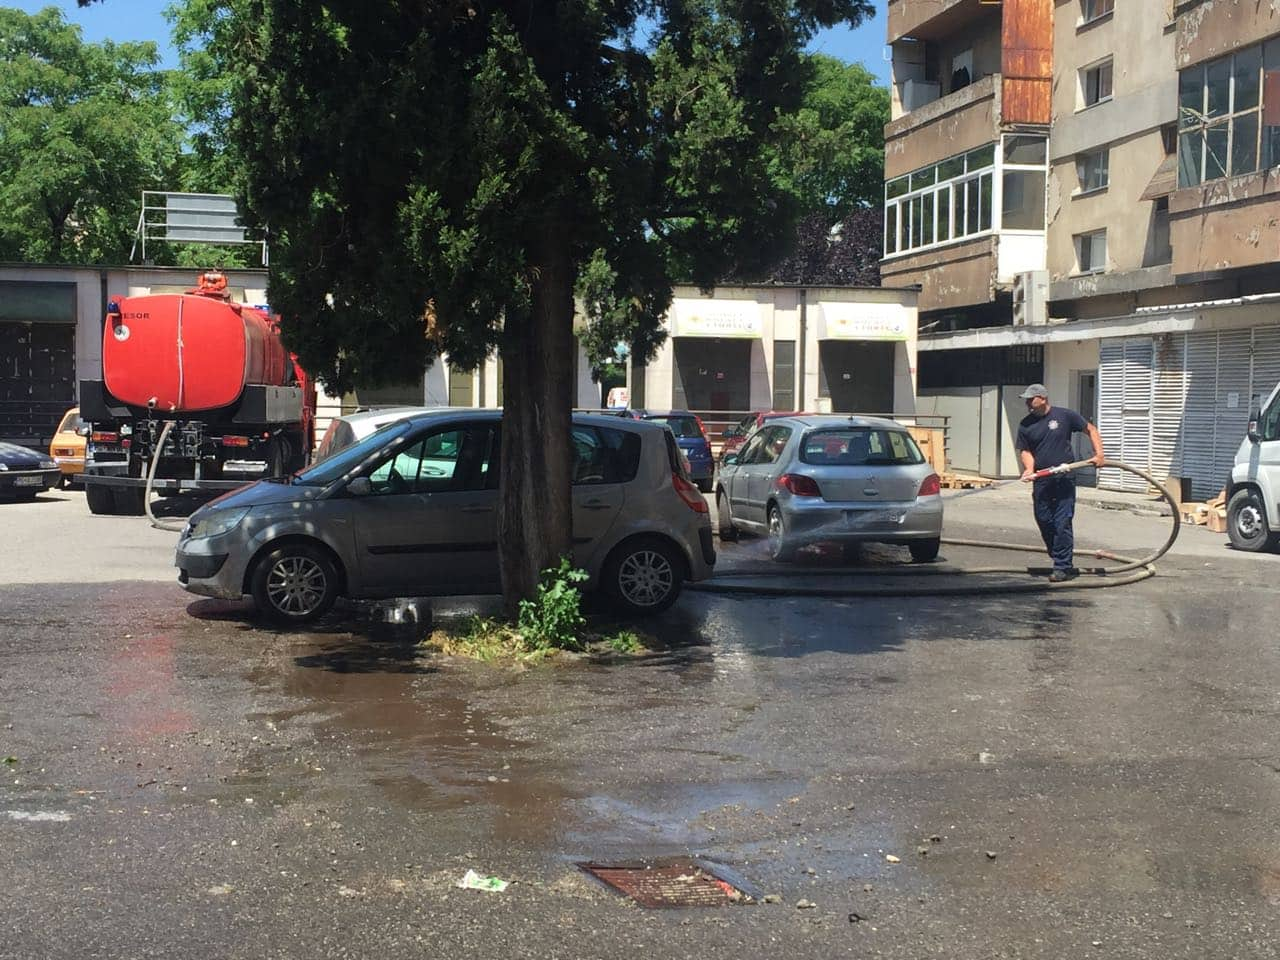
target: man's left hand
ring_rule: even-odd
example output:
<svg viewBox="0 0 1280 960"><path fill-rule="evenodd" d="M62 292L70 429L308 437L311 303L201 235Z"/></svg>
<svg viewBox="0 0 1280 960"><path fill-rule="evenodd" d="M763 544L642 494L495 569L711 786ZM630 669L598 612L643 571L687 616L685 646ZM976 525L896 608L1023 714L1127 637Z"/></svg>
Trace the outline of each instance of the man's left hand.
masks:
<svg viewBox="0 0 1280 960"><path fill-rule="evenodd" d="M1105 462L1105 458L1102 453L1098 453L1091 457L1089 461L1097 467L1102 467Z"/></svg>

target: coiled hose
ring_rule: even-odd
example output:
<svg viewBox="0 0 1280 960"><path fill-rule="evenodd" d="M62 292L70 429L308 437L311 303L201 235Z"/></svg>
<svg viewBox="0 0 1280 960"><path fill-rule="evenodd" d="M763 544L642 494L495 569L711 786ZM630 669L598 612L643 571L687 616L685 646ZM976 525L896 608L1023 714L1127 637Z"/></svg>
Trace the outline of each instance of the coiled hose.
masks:
<svg viewBox="0 0 1280 960"><path fill-rule="evenodd" d="M175 532L180 532L186 527L186 519L177 522L158 519L152 510L151 503L151 495L161 453L170 430L175 426L175 421L166 421L163 427L157 443L154 447L143 493L143 504L146 515L154 528Z"/></svg>
<svg viewBox="0 0 1280 960"><path fill-rule="evenodd" d="M1118 562L1116 566L1079 567L1081 577L1056 583L1043 580L1028 582L977 584L952 583L935 585L915 584L896 586L882 583L798 586L722 582L714 579L688 585L687 589L704 593L774 597L796 596L833 598L867 596L887 597L938 596L1042 592L1047 590L1094 589L1132 584L1155 575L1154 563L1170 550L1178 537L1181 521L1178 504L1166 487L1143 470L1120 462L1104 460L1101 466L1122 469L1140 477L1160 492L1171 508L1171 531L1164 543L1149 555L1139 558L1126 557L1104 550L1091 551L1094 558ZM752 571L725 574L725 579L822 579L862 575L878 577L945 577L1000 574L1048 575L1053 567L1026 567L1004 566L968 567L912 565L888 568L845 568L840 570ZM943 544L1039 553L1044 553L1044 547L1007 542L943 538ZM1095 464L1090 460L1083 460L1036 472L1036 478L1068 473Z"/></svg>

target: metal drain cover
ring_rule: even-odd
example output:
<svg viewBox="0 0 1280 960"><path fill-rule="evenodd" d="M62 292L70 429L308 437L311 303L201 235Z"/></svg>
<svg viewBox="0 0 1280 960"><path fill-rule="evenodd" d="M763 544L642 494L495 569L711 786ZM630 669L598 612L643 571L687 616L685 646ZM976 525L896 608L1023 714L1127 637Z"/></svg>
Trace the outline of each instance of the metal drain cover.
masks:
<svg viewBox="0 0 1280 960"><path fill-rule="evenodd" d="M753 902L753 897L736 885L718 875L709 863L686 859L673 859L647 863L604 864L591 862L577 864L581 869L645 907L708 907Z"/></svg>

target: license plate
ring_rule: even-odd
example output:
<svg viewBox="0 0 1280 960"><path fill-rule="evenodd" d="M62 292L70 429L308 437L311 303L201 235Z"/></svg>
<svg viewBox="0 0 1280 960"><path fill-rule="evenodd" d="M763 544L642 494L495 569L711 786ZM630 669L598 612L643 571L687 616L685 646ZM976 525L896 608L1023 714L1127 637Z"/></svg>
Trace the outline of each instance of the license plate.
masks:
<svg viewBox="0 0 1280 960"><path fill-rule="evenodd" d="M854 528L869 526L896 525L903 522L905 515L903 511L887 510L859 510L859 511L846 511L846 522L849 527Z"/></svg>
<svg viewBox="0 0 1280 960"><path fill-rule="evenodd" d="M39 476L23 476L14 478L14 486L43 486L43 478Z"/></svg>

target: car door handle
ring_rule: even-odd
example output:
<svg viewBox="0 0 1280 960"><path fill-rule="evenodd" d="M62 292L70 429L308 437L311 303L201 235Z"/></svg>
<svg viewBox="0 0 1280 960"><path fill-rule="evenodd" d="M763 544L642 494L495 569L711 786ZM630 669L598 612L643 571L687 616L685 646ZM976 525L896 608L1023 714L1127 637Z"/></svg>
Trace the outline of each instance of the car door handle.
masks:
<svg viewBox="0 0 1280 960"><path fill-rule="evenodd" d="M488 513L493 511L493 507L491 506L479 504L473 504L460 507L460 512L469 513Z"/></svg>
<svg viewBox="0 0 1280 960"><path fill-rule="evenodd" d="M591 499L593 500L584 501L581 505L584 509L597 510L603 510L610 509L612 505L610 503L597 499Z"/></svg>

